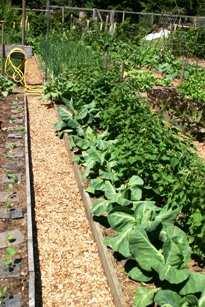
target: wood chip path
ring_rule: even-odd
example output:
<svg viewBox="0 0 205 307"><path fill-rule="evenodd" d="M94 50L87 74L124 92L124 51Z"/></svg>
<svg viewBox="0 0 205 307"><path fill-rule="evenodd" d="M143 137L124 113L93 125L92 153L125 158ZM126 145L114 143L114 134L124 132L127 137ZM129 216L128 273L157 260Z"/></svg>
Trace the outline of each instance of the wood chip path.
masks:
<svg viewBox="0 0 205 307"><path fill-rule="evenodd" d="M49 307L80 306L112 307L113 305L111 296L98 254L96 245L92 236L74 176L71 162L68 157L63 141L58 139L55 135L53 126L57 120L56 114L53 108L49 109L40 102L39 98L35 97L28 97L31 138L31 145L35 195L35 214L42 285L42 296L43 306Z"/></svg>
<svg viewBox="0 0 205 307"><path fill-rule="evenodd" d="M39 65L35 56L31 56L33 57L27 59L25 63L25 76L26 84L29 85L42 85L43 83L43 75L40 69L39 70Z"/></svg>

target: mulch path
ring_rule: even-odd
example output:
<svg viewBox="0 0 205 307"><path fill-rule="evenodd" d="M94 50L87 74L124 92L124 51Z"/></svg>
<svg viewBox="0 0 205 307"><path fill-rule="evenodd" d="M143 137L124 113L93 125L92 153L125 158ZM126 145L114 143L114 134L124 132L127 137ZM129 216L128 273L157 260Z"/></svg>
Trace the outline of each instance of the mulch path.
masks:
<svg viewBox="0 0 205 307"><path fill-rule="evenodd" d="M53 126L57 120L56 111L51 108L49 109L39 101L39 97L28 97L31 137L31 147L34 179L35 201L35 215L39 253L42 287L42 292L43 306L83 306L110 307L114 306L107 282L103 271L96 244L93 239L89 225L75 179L72 167L72 163L69 159L63 141L56 137Z"/></svg>
<svg viewBox="0 0 205 307"><path fill-rule="evenodd" d="M42 85L43 83L43 75L39 68L39 65L35 56L32 57L27 59L25 63L25 76L26 84L29 85Z"/></svg>

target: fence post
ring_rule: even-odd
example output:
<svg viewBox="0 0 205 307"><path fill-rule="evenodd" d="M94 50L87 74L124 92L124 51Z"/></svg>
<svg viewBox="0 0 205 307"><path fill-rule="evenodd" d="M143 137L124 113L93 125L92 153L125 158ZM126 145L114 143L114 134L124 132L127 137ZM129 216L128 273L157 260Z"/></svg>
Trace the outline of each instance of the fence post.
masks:
<svg viewBox="0 0 205 307"><path fill-rule="evenodd" d="M114 22L115 12L113 9L110 13L110 20L111 26Z"/></svg>
<svg viewBox="0 0 205 307"><path fill-rule="evenodd" d="M46 15L48 15L48 13L50 6L50 0L47 0L46 5Z"/></svg>
<svg viewBox="0 0 205 307"><path fill-rule="evenodd" d="M100 22L100 31L104 30L103 29L103 22Z"/></svg>
<svg viewBox="0 0 205 307"><path fill-rule="evenodd" d="M153 27L154 21L154 15L152 13L151 18L151 24Z"/></svg>
<svg viewBox="0 0 205 307"><path fill-rule="evenodd" d="M107 72L108 70L108 51L106 50L104 54L103 60L104 68Z"/></svg>
<svg viewBox="0 0 205 307"><path fill-rule="evenodd" d="M45 14L46 18L46 42L48 39L48 37L50 29L50 10L49 12L50 8L50 0L47 0L46 5L46 10Z"/></svg>
<svg viewBox="0 0 205 307"><path fill-rule="evenodd" d="M125 68L125 64L123 61L120 65L120 80L123 81L124 79Z"/></svg>
<svg viewBox="0 0 205 307"><path fill-rule="evenodd" d="M86 21L86 28L88 31L90 24L90 20L88 18Z"/></svg>
<svg viewBox="0 0 205 307"><path fill-rule="evenodd" d="M109 16L108 14L106 17L105 30L106 32L108 30Z"/></svg>
<svg viewBox="0 0 205 307"><path fill-rule="evenodd" d="M64 26L65 18L65 7L63 5L62 10L62 23Z"/></svg>
<svg viewBox="0 0 205 307"><path fill-rule="evenodd" d="M97 12L96 8L93 8L93 14L92 18L93 20L97 20Z"/></svg>
<svg viewBox="0 0 205 307"><path fill-rule="evenodd" d="M73 26L73 13L71 13L70 16L70 22L71 20L70 26L70 30Z"/></svg>
<svg viewBox="0 0 205 307"><path fill-rule="evenodd" d="M122 23L124 23L125 19L125 11L123 11L122 19Z"/></svg>
<svg viewBox="0 0 205 307"><path fill-rule="evenodd" d="M25 45L26 28L25 30L26 27L26 0L22 0L22 45Z"/></svg>
<svg viewBox="0 0 205 307"><path fill-rule="evenodd" d="M4 76L5 70L5 64L4 66L5 60L5 49L4 34L4 21L0 21L1 26L2 38L2 73Z"/></svg>

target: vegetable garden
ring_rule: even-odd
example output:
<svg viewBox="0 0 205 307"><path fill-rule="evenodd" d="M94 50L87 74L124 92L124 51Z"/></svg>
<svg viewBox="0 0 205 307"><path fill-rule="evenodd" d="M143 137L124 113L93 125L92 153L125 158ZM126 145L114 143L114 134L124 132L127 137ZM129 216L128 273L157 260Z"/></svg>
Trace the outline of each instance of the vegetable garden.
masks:
<svg viewBox="0 0 205 307"><path fill-rule="evenodd" d="M28 200L27 196L29 183L26 174L28 170L28 165L26 152L27 144L24 140L27 134L25 118L25 108L23 95L11 95L7 98L13 87L13 83L1 77L1 93L4 98L1 97L0 108L0 200L0 293L0 306L26 306L29 300L31 283L30 282L32 279L30 270L32 261L32 250L27 243L26 239L28 235L27 222L31 225L28 207ZM30 261L27 257L28 252L30 255Z"/></svg>
<svg viewBox="0 0 205 307"><path fill-rule="evenodd" d="M74 155L74 161L81 173L84 188L91 198L93 219L98 222L104 236L104 244L112 251L116 270L124 270L123 275L120 279L126 300L126 306L184 306L205 306L205 277L204 273L205 255L205 173L204 150L200 156L198 148L204 148L205 136L205 69L203 59L204 53L199 42L204 35L204 28L179 28L174 30L166 37L147 42L144 37L151 32L150 25L141 20L137 25L126 22L118 26L115 34L100 30L97 22L85 29L80 22L68 30L64 27L61 33L55 26L47 35L46 41L44 36L31 36L30 40L41 64L47 78L44 88L44 99L54 104L58 110L59 120L54 127L58 137L68 136L70 147ZM0 91L2 96L8 95L12 85L3 75L0 79Z"/></svg>

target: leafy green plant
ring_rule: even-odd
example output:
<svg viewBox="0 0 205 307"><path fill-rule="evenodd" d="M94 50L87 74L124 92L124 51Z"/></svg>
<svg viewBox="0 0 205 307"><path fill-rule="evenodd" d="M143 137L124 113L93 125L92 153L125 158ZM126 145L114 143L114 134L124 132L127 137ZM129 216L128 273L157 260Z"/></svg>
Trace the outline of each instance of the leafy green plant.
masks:
<svg viewBox="0 0 205 307"><path fill-rule="evenodd" d="M12 208L12 204L11 200L7 200L4 204L4 207L7 209L11 209Z"/></svg>
<svg viewBox="0 0 205 307"><path fill-rule="evenodd" d="M0 97L6 97L12 92L13 86L13 82L12 82L2 75L0 75Z"/></svg>
<svg viewBox="0 0 205 307"><path fill-rule="evenodd" d="M107 219L113 234L105 238L105 244L135 264L128 272L129 277L142 283L152 282L158 288L141 290L140 296L145 305L153 303L164 305L164 297L168 291L165 303L177 301L179 306L188 306L193 302L203 300L203 292L205 281L204 275L196 272L191 272L188 268L191 257L194 253L203 260L204 246L204 206L205 194L204 183L205 165L196 155L190 141L183 138L174 127L169 126L158 114L152 112L146 101L136 94L136 88L141 91L151 88L156 81L150 72L144 74L133 68L134 63L139 66L143 66L160 71L164 74L167 82L180 75L182 63L160 46L143 43L137 50L126 45L120 46L116 42L108 49L115 60L126 59L126 51L128 59L125 64L134 75L129 76L121 81L119 77L119 65L112 62L112 72L107 65L107 71L100 65L88 67L70 68L69 72L65 70L58 80L54 81L55 90L60 92L59 96L53 97L54 101L64 104L59 109L60 120L56 126L57 131L61 136L66 132L70 134L72 147L76 154L76 161L83 167L85 176L90 183L86 190L96 199L92 209L93 215ZM189 66L185 72L186 78L194 72ZM116 51L124 48L121 54ZM137 296L134 303L139 304Z"/></svg>
<svg viewBox="0 0 205 307"><path fill-rule="evenodd" d="M7 237L7 241L10 243L11 243L15 241L15 239L11 233L8 233Z"/></svg>
<svg viewBox="0 0 205 307"><path fill-rule="evenodd" d="M134 307L141 307L139 306L145 307L152 304L157 304L157 306L161 306L186 307L203 307L203 304L204 297L203 293L199 301L198 300L196 296L192 295L180 296L177 292L170 290L163 290L156 288L146 288L140 287L136 292L135 300L134 303Z"/></svg>
<svg viewBox="0 0 205 307"><path fill-rule="evenodd" d="M12 267L14 263L14 258L17 252L15 248L11 246L10 246L6 248L5 253L5 254L2 261L5 266L8 267Z"/></svg>
<svg viewBox="0 0 205 307"><path fill-rule="evenodd" d="M9 171L6 175L9 180L12 184L18 183L18 178L16 174L10 172Z"/></svg>
<svg viewBox="0 0 205 307"><path fill-rule="evenodd" d="M6 143L6 148L10 149L11 150L16 148L17 147L15 143L8 143L7 145Z"/></svg>
<svg viewBox="0 0 205 307"><path fill-rule="evenodd" d="M180 93L181 93L186 97L192 98L192 99L197 101L201 101L205 102L205 71L201 69L202 70L198 69L190 75L189 76L180 86L179 89Z"/></svg>
<svg viewBox="0 0 205 307"><path fill-rule="evenodd" d="M130 78L133 83L133 86L138 90L142 91L146 91L150 89L155 85L157 84L157 80L151 72L149 72L141 70L135 70L137 69L133 70L132 70L127 73L127 77Z"/></svg>
<svg viewBox="0 0 205 307"><path fill-rule="evenodd" d="M6 297L7 293L7 287L0 287L0 303L1 305Z"/></svg>

